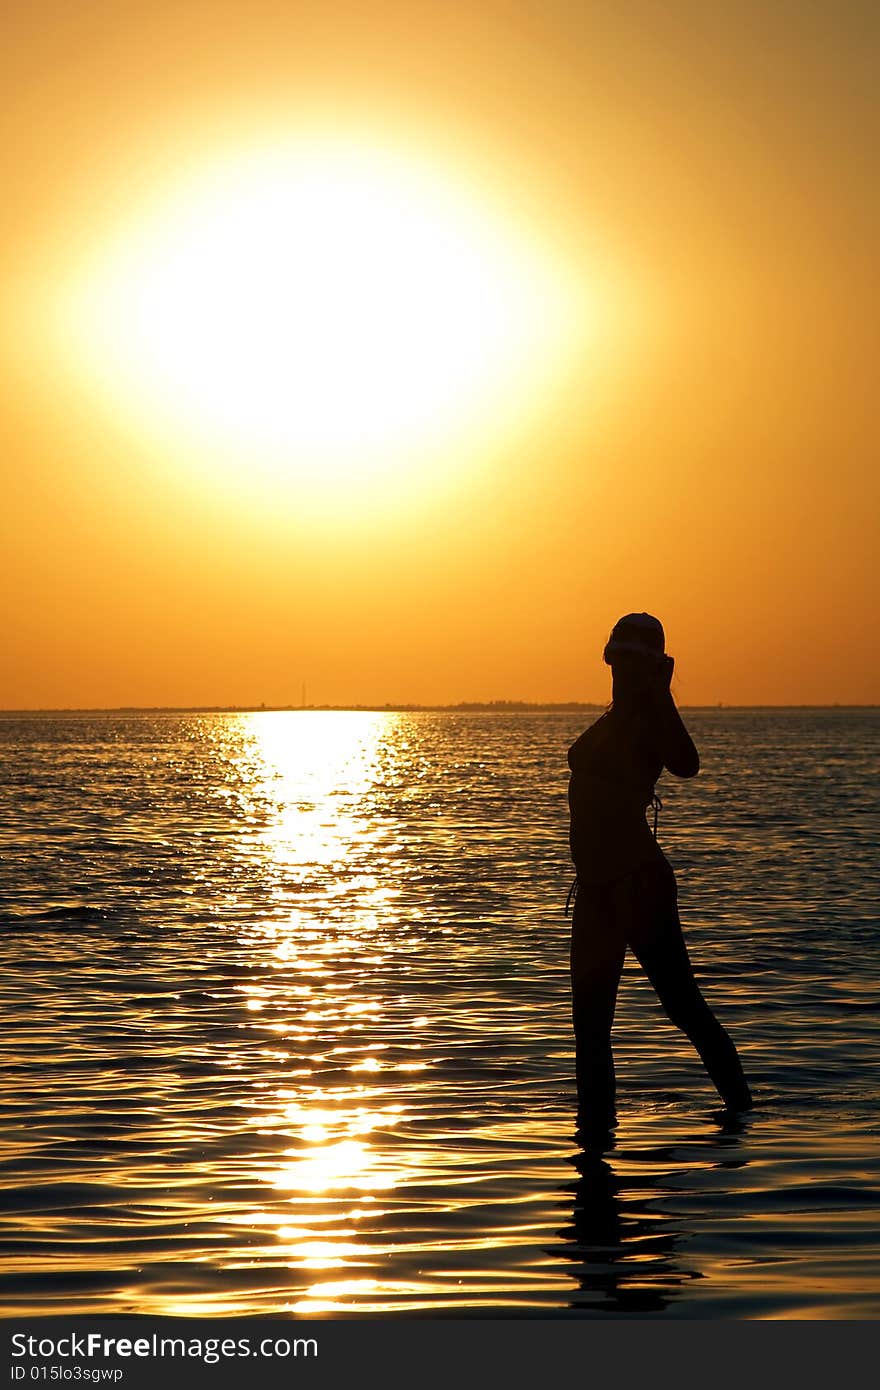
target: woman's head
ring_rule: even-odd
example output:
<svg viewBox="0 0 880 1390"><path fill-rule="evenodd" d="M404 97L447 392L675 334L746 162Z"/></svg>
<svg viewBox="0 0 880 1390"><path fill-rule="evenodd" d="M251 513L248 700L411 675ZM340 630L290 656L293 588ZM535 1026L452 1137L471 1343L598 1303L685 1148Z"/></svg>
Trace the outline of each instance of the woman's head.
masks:
<svg viewBox="0 0 880 1390"><path fill-rule="evenodd" d="M664 661L665 638L663 628L659 620L644 612L627 614L615 624L604 650L604 660L612 668L613 682L612 700L617 703L630 703L639 701L656 681L660 664Z"/></svg>

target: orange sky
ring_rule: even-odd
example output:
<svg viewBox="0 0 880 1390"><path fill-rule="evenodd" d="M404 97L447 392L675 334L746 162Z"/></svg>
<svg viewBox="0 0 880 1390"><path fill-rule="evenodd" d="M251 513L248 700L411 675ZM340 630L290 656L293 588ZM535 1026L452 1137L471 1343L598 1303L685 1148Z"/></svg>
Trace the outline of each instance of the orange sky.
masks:
<svg viewBox="0 0 880 1390"><path fill-rule="evenodd" d="M664 620L682 704L880 702L874 551L878 529L875 260L877 233L875 78L878 8L846 1L761 4L489 0L475 6L450 0L108 4L42 0L5 8L2 389L3 666L0 707L299 703L303 681L309 702L607 699L601 646L619 614L645 608ZM596 297L596 323L532 401L496 401L489 433L452 439L441 458L414 440L409 471L313 493L298 474L261 473L253 456L235 470L180 438L159 437L114 400L112 375L88 388L47 327L46 304L124 220L147 212L203 164L323 125L415 154L488 198L503 223Z"/></svg>

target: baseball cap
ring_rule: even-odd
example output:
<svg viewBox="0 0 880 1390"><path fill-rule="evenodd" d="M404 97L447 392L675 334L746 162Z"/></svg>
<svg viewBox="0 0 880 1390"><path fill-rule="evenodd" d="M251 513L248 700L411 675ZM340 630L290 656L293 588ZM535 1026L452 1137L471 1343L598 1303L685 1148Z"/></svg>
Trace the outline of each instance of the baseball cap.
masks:
<svg viewBox="0 0 880 1390"><path fill-rule="evenodd" d="M605 662L609 665L616 654L624 652L634 652L657 659L664 655L665 639L663 627L657 618L645 612L627 614L615 624L603 654Z"/></svg>

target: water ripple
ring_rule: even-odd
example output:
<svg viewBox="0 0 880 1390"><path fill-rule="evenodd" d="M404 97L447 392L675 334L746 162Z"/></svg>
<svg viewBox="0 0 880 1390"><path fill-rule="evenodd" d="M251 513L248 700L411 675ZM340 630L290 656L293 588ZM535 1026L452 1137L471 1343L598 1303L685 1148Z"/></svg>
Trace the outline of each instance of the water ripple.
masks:
<svg viewBox="0 0 880 1390"><path fill-rule="evenodd" d="M576 1149L567 967L566 747L587 720L575 713L3 716L0 720L0 985L4 1010L0 1112L0 1285L6 1311L241 1314L536 1312L572 1316L876 1317L878 1308L877 1004L876 711L720 711L688 716L704 761L696 782L662 782L661 840L677 871L685 930L708 996L739 1044L759 1105L745 1125L720 1117L701 1069L631 962L625 969L614 1032L622 1117L615 1148L600 1158Z"/></svg>

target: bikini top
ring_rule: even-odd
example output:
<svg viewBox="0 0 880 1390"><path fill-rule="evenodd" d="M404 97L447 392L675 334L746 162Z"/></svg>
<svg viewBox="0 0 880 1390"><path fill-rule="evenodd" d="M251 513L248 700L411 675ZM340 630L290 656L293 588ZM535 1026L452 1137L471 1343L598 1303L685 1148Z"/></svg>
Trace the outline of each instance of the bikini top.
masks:
<svg viewBox="0 0 880 1390"><path fill-rule="evenodd" d="M611 719L611 711L607 711L572 744L568 751L568 762L573 779L584 776L608 783L610 795L619 797L621 792L631 791L632 803L643 807L654 806L656 816L659 800L653 788L663 771L663 761L654 745L650 729L643 724L630 721L619 722Z"/></svg>

